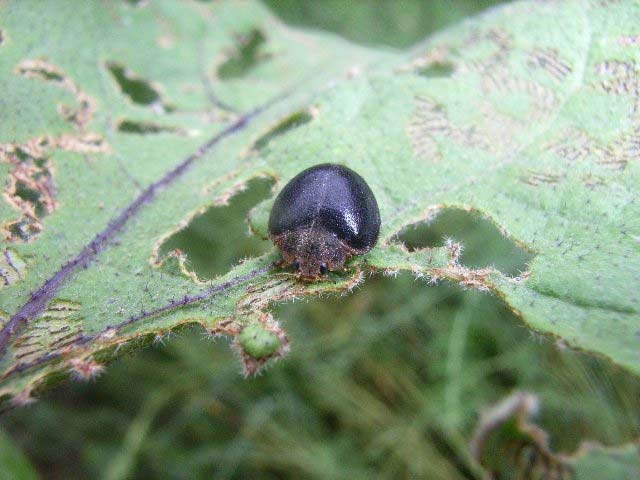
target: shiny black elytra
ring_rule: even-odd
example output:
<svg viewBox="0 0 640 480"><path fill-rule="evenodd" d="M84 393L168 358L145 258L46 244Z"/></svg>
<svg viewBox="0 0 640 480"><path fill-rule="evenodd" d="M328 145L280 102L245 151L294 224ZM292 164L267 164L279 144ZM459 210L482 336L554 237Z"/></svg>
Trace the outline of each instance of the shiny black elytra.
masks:
<svg viewBox="0 0 640 480"><path fill-rule="evenodd" d="M306 280L314 280L332 270L342 269L346 260L351 256L366 253L374 246L378 238L380 227L379 209L373 192L362 177L352 170L341 165L327 163L314 166L301 172L286 185L276 198L269 219L269 237L280 249L282 256L281 265L293 265L300 276Z"/></svg>

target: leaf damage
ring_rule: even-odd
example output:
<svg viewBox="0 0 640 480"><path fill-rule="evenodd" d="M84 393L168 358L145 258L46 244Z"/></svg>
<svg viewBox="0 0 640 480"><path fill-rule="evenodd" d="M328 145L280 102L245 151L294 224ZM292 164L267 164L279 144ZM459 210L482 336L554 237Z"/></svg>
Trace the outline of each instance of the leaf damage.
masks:
<svg viewBox="0 0 640 480"><path fill-rule="evenodd" d="M64 134L58 137L45 136L32 139L23 144L9 143L0 145L0 160L12 166L8 182L3 195L5 201L22 215L18 218L2 225L3 238L11 242L28 242L37 237L43 230L43 218L56 210L59 206L55 181L55 168L52 156L55 150L87 154L92 153L108 154L110 150L108 144L97 134Z"/></svg>
<svg viewBox="0 0 640 480"><path fill-rule="evenodd" d="M189 134L187 131L179 127L162 124L154 122L139 120L124 119L116 122L116 129L120 132L128 134L146 135L149 134L159 134L163 133L174 134L182 136L188 136Z"/></svg>
<svg viewBox="0 0 640 480"><path fill-rule="evenodd" d="M428 78L441 77L448 77L455 74L456 67L456 63L453 58L455 51L450 45L438 45L428 50L424 53L418 56L409 63L396 69L396 73L414 73Z"/></svg>
<svg viewBox="0 0 640 480"><path fill-rule="evenodd" d="M253 28L247 33L235 35L236 45L224 52L224 59L216 69L217 77L223 81L237 79L246 75L259 64L269 59L272 55L264 50L267 38L263 31L257 28Z"/></svg>
<svg viewBox="0 0 640 480"><path fill-rule="evenodd" d="M77 133L67 133L56 136L47 135L33 138L21 144L15 143L0 144L0 160L13 166L3 197L12 207L20 212L21 216L2 225L1 229L3 237L10 242L29 242L38 236L43 230L43 218L59 208L55 178L55 166L52 158L55 150L60 150L85 154L110 154L110 147L100 135L86 131L88 124L92 121L96 108L96 101L76 84L62 69L43 59L27 59L19 63L14 72L18 75L52 84L75 95L77 105L71 106L61 104L57 107L60 115L74 127Z"/></svg>
<svg viewBox="0 0 640 480"><path fill-rule="evenodd" d="M80 131L84 131L88 125L92 120L96 110L97 103L95 99L83 90L61 69L55 65L43 59L25 59L16 68L15 73L28 78L36 79L53 84L75 95L77 105L72 107L61 103L58 107L58 112L63 118L71 123Z"/></svg>
<svg viewBox="0 0 640 480"><path fill-rule="evenodd" d="M311 107L294 112L282 119L272 126L265 132L260 135L252 144L250 151L257 152L261 151L268 147L269 143L278 137L285 135L288 132L303 125L307 124L319 115L319 110L315 107Z"/></svg>
<svg viewBox="0 0 640 480"><path fill-rule="evenodd" d="M477 32L462 40L459 45L442 44L432 47L428 52L418 56L409 64L401 67L400 72L411 71L422 76L438 76L443 74L461 81L470 77L477 77L485 98L478 99L473 109L478 112L473 121L462 125L457 125L450 120L446 107L433 98L424 95L416 97L416 107L413 119L408 123L407 132L413 147L415 156L430 161L437 161L442 158L441 143L445 138L467 149L477 149L496 155L503 155L518 148L520 136L528 131L532 122L545 124L558 108L558 100L553 90L534 80L513 74L510 63L514 49L512 35L504 30L494 28L483 32ZM538 49L530 51L526 64L530 70L542 69L558 82L564 82L572 77L574 70L570 62L562 58L556 49ZM496 96L518 99L521 95L528 98L528 111L520 113L499 111L492 100ZM466 59L450 60L453 52L464 51ZM494 48L486 49L487 42Z"/></svg>
<svg viewBox="0 0 640 480"><path fill-rule="evenodd" d="M121 94L129 99L132 103L149 107L154 111L158 113L163 113L173 109L163 101L162 95L163 89L159 84L152 82L141 77L122 63L115 61L106 61L105 66L116 83Z"/></svg>
<svg viewBox="0 0 640 480"><path fill-rule="evenodd" d="M631 111L633 115L640 115L640 68L635 60L631 59L629 60L610 59L597 63L594 67L595 74L601 77L600 81L596 83L595 87L608 94L615 95L630 96L633 103Z"/></svg>
<svg viewBox="0 0 640 480"><path fill-rule="evenodd" d="M214 197L208 202L189 214L177 224L175 228L164 234L154 243L150 263L155 268L161 267L166 271L187 277L202 285L205 279L225 274L242 258L235 257L229 261L214 259L205 262L211 251L226 249L226 242L233 242L244 254L244 258L251 256L256 257L266 252L266 247L260 238L251 238L252 232L247 227L246 216L253 206L267 195L271 195L274 178L271 172L258 169L247 168L241 171L234 171L204 188L201 197ZM190 257L200 258L199 264L206 263L208 268L195 270L189 261ZM192 241L194 237L200 239L196 246ZM225 232L224 236L217 236L214 232Z"/></svg>
<svg viewBox="0 0 640 480"><path fill-rule="evenodd" d="M26 262L13 250L9 248L5 248L0 257L0 289L9 286L23 279L26 274Z"/></svg>
<svg viewBox="0 0 640 480"><path fill-rule="evenodd" d="M636 126L606 143L601 142L577 127L569 127L556 133L555 138L543 145L543 149L565 161L565 168L578 163L582 163L592 160L614 172L619 172L624 170L630 162L640 162L640 126Z"/></svg>
<svg viewBox="0 0 640 480"><path fill-rule="evenodd" d="M276 97L250 111L207 140L193 153L183 159L159 180L152 183L143 191L102 231L74 257L66 263L36 291L32 293L29 301L22 306L0 330L0 356L5 352L10 341L16 332L42 313L53 299L61 285L81 266L86 267L106 246L107 242L120 232L128 221L137 214L144 205L152 200L160 190L176 181L196 160L200 159L224 139L243 129L253 120L281 98ZM121 328L145 318L182 306L190 305L239 283L255 277L267 270L262 269L252 272L193 296L186 296L182 302L173 302L133 317L113 329L109 327L104 332L116 332ZM46 355L35 361L15 365L13 371L23 371L59 357L59 353L50 356ZM97 335L83 337L83 343L91 342Z"/></svg>
<svg viewBox="0 0 640 480"><path fill-rule="evenodd" d="M529 53L528 64L529 68L539 68L545 71L556 80L561 82L567 79L572 74L573 69L570 63L562 58L560 53L557 49L551 48L536 48Z"/></svg>
<svg viewBox="0 0 640 480"><path fill-rule="evenodd" d="M564 179L565 175L564 173L558 173L550 171L539 171L531 170L528 175L521 177L522 182L532 186L551 185L556 185Z"/></svg>
<svg viewBox="0 0 640 480"><path fill-rule="evenodd" d="M55 197L57 192L53 180L53 166L51 160L45 156L35 157L27 153L29 149L3 145L0 148L0 159L14 167L9 176L9 180L4 193L5 200L15 209L21 212L21 217L2 226L3 237L10 242L21 241L26 242L38 235L44 229L41 220L44 216L51 214L58 206Z"/></svg>
<svg viewBox="0 0 640 480"><path fill-rule="evenodd" d="M414 117L409 124L407 128L408 135L411 141L416 156L431 162L442 160L442 154L440 149L439 140L446 139L470 148L479 148L483 150L491 150L492 147L486 136L479 132L476 126L455 126L450 121L445 107L434 100L426 97L417 97L416 102L416 108Z"/></svg>
<svg viewBox="0 0 640 480"><path fill-rule="evenodd" d="M303 298L309 296L313 296L343 291L348 292L352 290L364 280L364 273L358 268L353 268L352 271L347 271L340 275L336 274L331 276L325 281L315 283L310 285L299 281L294 273L283 273L273 276L265 281L247 288L245 294L236 302L236 313L238 317L251 315L255 312L264 312L269 305Z"/></svg>
<svg viewBox="0 0 640 480"><path fill-rule="evenodd" d="M62 352L73 346L80 337L83 330L80 304L67 300L58 299L51 302L42 315L19 337L13 342L13 355L17 363L28 363L33 361L45 352L53 353Z"/></svg>
<svg viewBox="0 0 640 480"><path fill-rule="evenodd" d="M367 256L366 265L375 271L379 271L386 276L395 276L402 271L409 271L417 278L426 280L434 284L444 279L454 281L463 287L487 291L495 288L491 279L492 275L499 275L498 271L492 268L472 269L462 266L459 262L462 246L459 242L448 241L444 247L425 248L411 252L403 245L387 245L384 250L374 249Z"/></svg>

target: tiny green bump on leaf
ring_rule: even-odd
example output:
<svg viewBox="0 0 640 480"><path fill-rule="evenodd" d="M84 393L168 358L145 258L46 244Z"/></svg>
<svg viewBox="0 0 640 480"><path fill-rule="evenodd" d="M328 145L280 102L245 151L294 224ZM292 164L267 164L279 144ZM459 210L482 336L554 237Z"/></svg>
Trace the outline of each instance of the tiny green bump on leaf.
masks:
<svg viewBox="0 0 640 480"><path fill-rule="evenodd" d="M238 343L247 354L254 358L264 358L274 354L280 349L280 341L276 333L267 329L259 323L253 323L244 328L238 338Z"/></svg>

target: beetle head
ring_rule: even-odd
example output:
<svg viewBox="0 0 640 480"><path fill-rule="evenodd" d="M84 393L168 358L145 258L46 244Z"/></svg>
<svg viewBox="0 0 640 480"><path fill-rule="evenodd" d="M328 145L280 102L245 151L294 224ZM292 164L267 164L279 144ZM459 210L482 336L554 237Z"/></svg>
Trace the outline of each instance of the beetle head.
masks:
<svg viewBox="0 0 640 480"><path fill-rule="evenodd" d="M300 228L277 236L273 239L280 249L285 264L292 265L300 277L305 280L315 280L323 276L330 270L338 270L343 268L348 255L343 242L335 235L329 232L324 228L312 227L310 228Z"/></svg>

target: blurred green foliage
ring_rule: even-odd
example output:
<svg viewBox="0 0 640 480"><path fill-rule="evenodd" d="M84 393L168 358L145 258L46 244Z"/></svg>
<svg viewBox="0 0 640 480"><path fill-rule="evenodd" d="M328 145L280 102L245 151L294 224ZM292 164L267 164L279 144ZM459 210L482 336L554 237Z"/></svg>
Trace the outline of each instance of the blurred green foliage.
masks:
<svg viewBox="0 0 640 480"><path fill-rule="evenodd" d="M468 443L480 411L516 389L535 392L542 402L539 424L549 432L555 450L571 453L585 439L617 445L640 435L639 381L599 359L568 351L551 339L535 337L493 296L448 285L431 286L406 274L396 278L370 278L352 295L277 306L273 315L286 326L293 352L256 378L242 380L240 363L222 339L212 342L202 330L186 330L134 356L115 361L101 378L91 382L72 382L58 387L33 406L15 410L0 418L0 424L20 444L46 478L181 478L190 479L353 478L386 478L473 479L482 476L469 454ZM359 42L406 46L439 27L496 2L482 1L449 2L439 1L366 2L269 0L268 4L287 22L332 30ZM270 244L247 236L245 216L249 208L268 195L268 183L254 182L248 191L233 199L230 206L210 209L163 244L163 253L178 248L186 254L188 265L204 279L220 274L241 258L263 252ZM450 236L465 245L462 262L471 266L496 265L500 270L517 276L532 256L500 236L495 226L471 213L449 210L431 224L406 231L400 238L413 248L441 244Z"/></svg>
<svg viewBox="0 0 640 480"><path fill-rule="evenodd" d="M503 0L365 0L323 0L319 1L297 0L263 0L275 13L290 25L331 31L357 43L373 45L386 45L398 48L407 47L421 40L430 32L436 31L461 19L479 12L489 7L503 2Z"/></svg>
<svg viewBox="0 0 640 480"><path fill-rule="evenodd" d="M12 439L0 429L0 480L32 480L38 478L35 470L22 453L13 443Z"/></svg>

